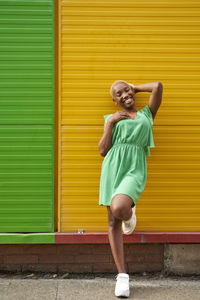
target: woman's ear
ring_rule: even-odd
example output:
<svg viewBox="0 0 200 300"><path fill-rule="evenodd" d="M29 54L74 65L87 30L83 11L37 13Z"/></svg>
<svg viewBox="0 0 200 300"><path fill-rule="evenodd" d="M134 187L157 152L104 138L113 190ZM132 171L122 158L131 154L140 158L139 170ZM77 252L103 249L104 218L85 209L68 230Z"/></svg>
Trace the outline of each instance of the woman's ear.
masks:
<svg viewBox="0 0 200 300"><path fill-rule="evenodd" d="M117 105L117 104L114 98L112 98L115 105Z"/></svg>

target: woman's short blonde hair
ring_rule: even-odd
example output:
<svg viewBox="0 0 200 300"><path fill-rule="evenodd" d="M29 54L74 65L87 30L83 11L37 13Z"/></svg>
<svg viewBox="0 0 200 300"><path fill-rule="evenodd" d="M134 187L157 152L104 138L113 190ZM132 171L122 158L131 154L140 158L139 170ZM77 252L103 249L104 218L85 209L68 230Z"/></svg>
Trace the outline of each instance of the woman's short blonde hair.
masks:
<svg viewBox="0 0 200 300"><path fill-rule="evenodd" d="M128 85L129 85L129 83L123 80L117 80L113 82L110 88L110 94L113 99L114 99L113 88L114 90L115 85L119 84L120 83L124 83Z"/></svg>

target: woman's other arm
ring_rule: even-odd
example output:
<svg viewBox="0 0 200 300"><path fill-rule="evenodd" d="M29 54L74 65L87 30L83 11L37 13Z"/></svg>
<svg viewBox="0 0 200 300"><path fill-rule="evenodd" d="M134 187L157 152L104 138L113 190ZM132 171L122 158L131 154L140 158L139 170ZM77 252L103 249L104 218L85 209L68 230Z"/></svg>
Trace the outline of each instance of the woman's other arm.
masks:
<svg viewBox="0 0 200 300"><path fill-rule="evenodd" d="M155 90L161 82L149 82L151 83L146 83L138 85L133 86L135 87L135 93L142 92L152 92L154 88Z"/></svg>
<svg viewBox="0 0 200 300"><path fill-rule="evenodd" d="M154 119L158 109L160 105L162 100L163 86L161 82L152 82L148 83L142 84L135 86L134 85L135 93L142 92L151 92L151 95L149 99L149 103L148 105L152 113L153 119Z"/></svg>

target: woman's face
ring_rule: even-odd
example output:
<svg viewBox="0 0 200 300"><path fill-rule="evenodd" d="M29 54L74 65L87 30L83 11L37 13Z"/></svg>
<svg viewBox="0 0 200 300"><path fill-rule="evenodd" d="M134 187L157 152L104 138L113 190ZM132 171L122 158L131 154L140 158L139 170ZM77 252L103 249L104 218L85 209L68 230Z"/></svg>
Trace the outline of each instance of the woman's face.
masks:
<svg viewBox="0 0 200 300"><path fill-rule="evenodd" d="M134 107L135 99L135 93L132 87L125 83L120 83L115 85L113 89L113 94L114 98L113 101L121 106L121 107L126 108Z"/></svg>

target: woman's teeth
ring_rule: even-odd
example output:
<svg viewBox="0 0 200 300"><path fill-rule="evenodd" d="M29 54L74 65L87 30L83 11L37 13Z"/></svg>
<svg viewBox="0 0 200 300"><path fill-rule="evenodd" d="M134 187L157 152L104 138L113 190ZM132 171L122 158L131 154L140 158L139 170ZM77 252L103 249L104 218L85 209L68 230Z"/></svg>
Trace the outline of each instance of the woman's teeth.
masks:
<svg viewBox="0 0 200 300"><path fill-rule="evenodd" d="M130 102L131 104L132 99L130 98L126 100L125 103L129 104Z"/></svg>

